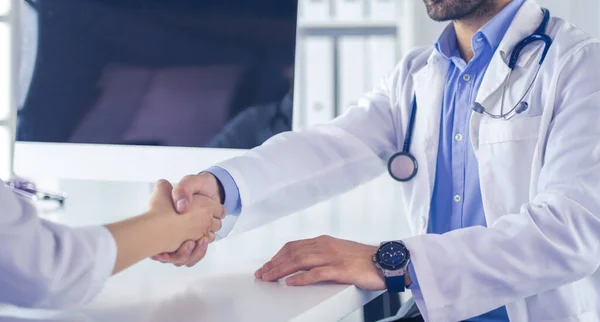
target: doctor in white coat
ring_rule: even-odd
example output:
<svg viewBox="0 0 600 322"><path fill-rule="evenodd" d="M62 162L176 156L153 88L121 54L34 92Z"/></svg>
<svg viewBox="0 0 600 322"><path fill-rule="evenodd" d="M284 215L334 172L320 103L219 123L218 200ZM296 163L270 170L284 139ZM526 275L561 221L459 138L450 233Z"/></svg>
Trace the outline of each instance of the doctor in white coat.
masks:
<svg viewBox="0 0 600 322"><path fill-rule="evenodd" d="M356 106L328 124L301 131L280 134L242 156L221 163L199 175L186 177L174 191L179 210L185 210L192 192L205 194L221 200L231 216L251 207L261 210L255 213L292 213L355 187L384 173L389 158L402 149L415 99L418 104L410 149L420 168L413 180L400 184L403 207L398 213L407 215L414 236L401 241L409 252L410 262L403 277L426 321L475 321L552 322L600 321L600 42L564 20L552 15L543 31L553 41L538 72L539 63L544 53L544 41L536 41L521 49L511 74L510 59L518 43L536 31L545 17L541 8L534 0L424 0L430 16L437 20L452 20L434 47L413 50L378 87L365 94ZM255 273L258 278L271 281L301 270L307 271L286 280L289 285L305 285L325 280L353 284L366 289L384 289L390 286L372 260L378 245L365 245L328 237L291 242ZM204 255L202 250L183 252L157 255L158 260L192 265ZM502 119L488 116L507 113L516 106L519 112Z"/></svg>

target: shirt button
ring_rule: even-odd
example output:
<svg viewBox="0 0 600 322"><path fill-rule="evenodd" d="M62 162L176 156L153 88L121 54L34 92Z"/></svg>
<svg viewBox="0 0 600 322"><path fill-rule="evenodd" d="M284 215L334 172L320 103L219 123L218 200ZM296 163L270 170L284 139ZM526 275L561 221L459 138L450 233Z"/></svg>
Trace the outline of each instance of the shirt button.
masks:
<svg viewBox="0 0 600 322"><path fill-rule="evenodd" d="M457 193L454 197L454 201L458 203L461 202L462 199L460 195L458 194Z"/></svg>
<svg viewBox="0 0 600 322"><path fill-rule="evenodd" d="M483 39L484 38L480 37L476 39L477 42L481 42Z"/></svg>
<svg viewBox="0 0 600 322"><path fill-rule="evenodd" d="M467 82L471 80L471 76L469 74L465 74L464 76L463 74L463 79L466 83Z"/></svg>
<svg viewBox="0 0 600 322"><path fill-rule="evenodd" d="M461 133L457 133L454 137L456 141L460 141L464 138L463 137Z"/></svg>

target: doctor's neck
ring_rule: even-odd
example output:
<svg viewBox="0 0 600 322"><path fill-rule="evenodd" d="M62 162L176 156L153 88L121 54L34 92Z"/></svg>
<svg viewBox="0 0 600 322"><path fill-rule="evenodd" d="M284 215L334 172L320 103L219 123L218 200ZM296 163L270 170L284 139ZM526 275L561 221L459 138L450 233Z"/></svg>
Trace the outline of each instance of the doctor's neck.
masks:
<svg viewBox="0 0 600 322"><path fill-rule="evenodd" d="M424 0L427 8L428 14L433 20L440 21L447 21L452 20L457 38L457 43L460 54L463 59L468 62L475 56L472 47L472 38L476 32L507 6L512 0Z"/></svg>

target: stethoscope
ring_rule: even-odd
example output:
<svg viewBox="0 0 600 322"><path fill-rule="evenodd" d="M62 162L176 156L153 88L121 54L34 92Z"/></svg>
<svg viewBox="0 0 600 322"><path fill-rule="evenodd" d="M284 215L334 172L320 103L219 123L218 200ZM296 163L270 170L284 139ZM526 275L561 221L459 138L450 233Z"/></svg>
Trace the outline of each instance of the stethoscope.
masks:
<svg viewBox="0 0 600 322"><path fill-rule="evenodd" d="M476 102L472 105L472 110L477 113L488 116L494 119L501 119L508 120L518 114L520 114L528 109L528 103L524 101L525 98L531 90L552 43L550 36L545 33L550 17L549 9L543 8L544 17L540 25L534 33L517 43L511 55L508 66L510 70L507 81L504 84L501 102L501 107L500 114L493 114L488 112L480 103ZM510 82L510 77L515 68L522 50L528 45L537 41L544 41L544 49L534 77L527 89L518 102L513 108L506 113L504 113L505 96L508 85ZM411 112L405 137L402 151L395 154L388 160L388 171L392 178L403 183L409 181L415 177L418 171L418 162L412 153L409 153L417 108L416 94L413 100Z"/></svg>

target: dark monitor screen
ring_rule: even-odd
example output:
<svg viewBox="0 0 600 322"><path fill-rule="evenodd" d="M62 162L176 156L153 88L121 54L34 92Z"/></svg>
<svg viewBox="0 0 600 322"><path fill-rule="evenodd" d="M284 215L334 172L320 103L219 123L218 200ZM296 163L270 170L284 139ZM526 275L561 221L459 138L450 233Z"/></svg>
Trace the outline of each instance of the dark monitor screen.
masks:
<svg viewBox="0 0 600 322"><path fill-rule="evenodd" d="M278 132L291 130L297 13L297 0L153 0L149 1L97 0L27 0L28 11L35 13L23 18L24 22L33 19L37 26L32 32L24 27L24 51L34 51L33 55L23 52L21 79L29 69L29 80L21 91L23 96L18 113L17 140L39 142L237 148L253 148Z"/></svg>

